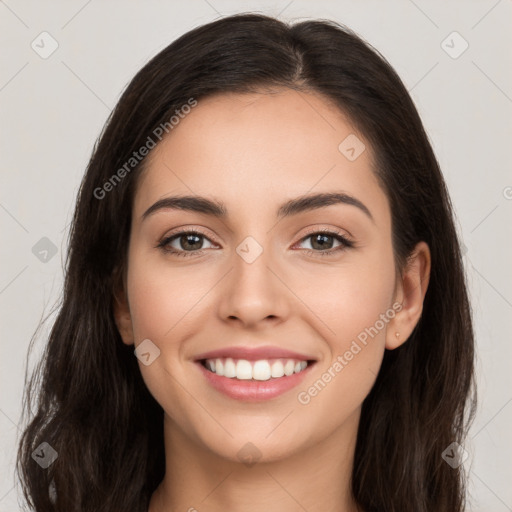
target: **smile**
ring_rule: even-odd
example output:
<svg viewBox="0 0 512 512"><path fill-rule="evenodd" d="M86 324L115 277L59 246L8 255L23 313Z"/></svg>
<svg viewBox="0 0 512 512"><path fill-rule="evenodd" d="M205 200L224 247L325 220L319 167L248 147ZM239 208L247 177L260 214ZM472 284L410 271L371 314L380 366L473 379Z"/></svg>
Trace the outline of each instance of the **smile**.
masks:
<svg viewBox="0 0 512 512"><path fill-rule="evenodd" d="M255 361L251 361L243 359L222 358L202 360L203 366L213 373L217 375L240 380L249 380L266 381L272 378L280 378L284 376L290 376L295 373L299 373L305 370L308 366L308 362L303 360L289 359L264 359Z"/></svg>
<svg viewBox="0 0 512 512"><path fill-rule="evenodd" d="M280 359L260 359L253 361L242 359L222 358L204 359L195 361L195 365L200 371L209 387L221 393L229 398L244 402L259 402L275 398L300 385L301 383L315 366L316 361L312 360Z"/></svg>

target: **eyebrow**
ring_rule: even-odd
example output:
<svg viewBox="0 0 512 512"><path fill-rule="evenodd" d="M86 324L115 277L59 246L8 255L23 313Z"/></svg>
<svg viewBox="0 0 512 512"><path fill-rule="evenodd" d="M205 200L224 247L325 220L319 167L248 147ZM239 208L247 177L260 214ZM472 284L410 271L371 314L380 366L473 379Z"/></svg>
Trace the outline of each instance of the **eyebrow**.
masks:
<svg viewBox="0 0 512 512"><path fill-rule="evenodd" d="M370 219L375 222L373 216L369 210L361 201L354 197L345 193L315 193L317 194L304 195L287 201L280 206L277 211L277 217L282 218L325 207L336 204L343 204L353 206L359 208ZM220 201L194 195L187 195L185 196L171 196L160 199L147 209L142 216L142 220L144 220L156 212L162 210L169 209L173 209L189 211L201 213L223 219L227 218L228 212L226 206Z"/></svg>

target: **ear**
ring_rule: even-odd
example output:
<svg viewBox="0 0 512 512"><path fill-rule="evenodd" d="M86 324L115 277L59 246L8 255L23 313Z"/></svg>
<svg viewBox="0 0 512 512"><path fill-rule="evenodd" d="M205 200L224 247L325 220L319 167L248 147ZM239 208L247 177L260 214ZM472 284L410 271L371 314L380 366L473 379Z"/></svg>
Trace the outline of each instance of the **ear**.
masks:
<svg viewBox="0 0 512 512"><path fill-rule="evenodd" d="M115 323L123 341L126 345L130 345L134 344L133 326L126 291L126 286L124 281L116 271L113 299L113 310Z"/></svg>
<svg viewBox="0 0 512 512"><path fill-rule="evenodd" d="M401 304L401 308L396 308L397 313L393 319L389 322L386 334L386 341L385 345L386 349L392 350L400 346L406 341L413 331L419 320L423 309L423 302L428 286L431 267L431 257L428 245L422 241L417 244L407 260L407 264L402 273L398 278L395 297L395 302Z"/></svg>

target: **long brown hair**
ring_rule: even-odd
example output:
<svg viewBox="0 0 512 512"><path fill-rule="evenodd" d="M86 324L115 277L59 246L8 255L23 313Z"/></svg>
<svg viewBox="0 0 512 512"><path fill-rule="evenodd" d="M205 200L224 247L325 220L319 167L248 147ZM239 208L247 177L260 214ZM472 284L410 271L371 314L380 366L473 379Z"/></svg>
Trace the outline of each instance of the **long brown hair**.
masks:
<svg viewBox="0 0 512 512"><path fill-rule="evenodd" d="M462 466L454 469L442 459L442 453L453 441L462 444L474 412L474 335L462 261L450 200L439 166L416 109L400 78L380 53L346 27L332 21L318 20L287 24L267 16L241 13L203 25L181 36L147 63L134 77L111 114L93 152L80 188L71 228L62 301L40 364L26 384L24 414L32 416L20 440L17 468L26 500L35 511L146 512L151 495L164 476L163 411L144 385L132 348L122 343L113 318L112 302L116 276L125 263L136 180L148 159L144 158L108 187L108 194L97 193L150 137L152 133L193 97L197 102L209 95L227 92L249 92L281 87L320 93L343 111L371 144L376 158L376 173L391 205L393 250L400 270L416 243L423 240L431 247L432 269L421 318L409 340L396 350L386 352L376 383L363 403L351 484L356 502L367 512L461 512L465 505L465 478ZM45 470L35 463L31 454L45 441L59 454Z"/></svg>

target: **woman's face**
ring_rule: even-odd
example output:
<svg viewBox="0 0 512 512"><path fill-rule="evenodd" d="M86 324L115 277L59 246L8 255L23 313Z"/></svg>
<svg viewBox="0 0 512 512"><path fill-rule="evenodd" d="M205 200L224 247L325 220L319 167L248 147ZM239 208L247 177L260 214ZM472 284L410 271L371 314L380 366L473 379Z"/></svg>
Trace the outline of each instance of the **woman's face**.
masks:
<svg viewBox="0 0 512 512"><path fill-rule="evenodd" d="M165 412L167 427L198 446L230 460L254 459L275 460L312 446L334 433L357 426L361 404L375 381L387 342L395 337L394 321L398 291L391 239L390 205L372 170L370 146L339 111L320 96L285 89L276 94L226 94L201 100L150 154L149 166L138 185L134 203L126 280L129 328L121 328L124 342L138 347L139 367L146 385ZM194 195L223 206L223 216L193 209L195 202L182 203L182 208L171 208L170 197ZM212 361L238 377L215 375L198 361L217 349L226 351ZM339 193L342 201L295 201L312 195ZM302 373L278 377L284 370L302 369L301 360L313 360ZM196 229L200 234L173 236Z"/></svg>

